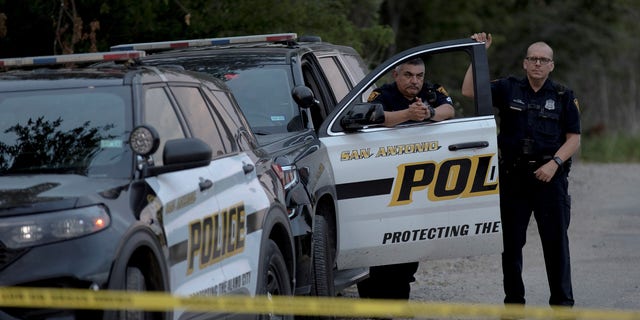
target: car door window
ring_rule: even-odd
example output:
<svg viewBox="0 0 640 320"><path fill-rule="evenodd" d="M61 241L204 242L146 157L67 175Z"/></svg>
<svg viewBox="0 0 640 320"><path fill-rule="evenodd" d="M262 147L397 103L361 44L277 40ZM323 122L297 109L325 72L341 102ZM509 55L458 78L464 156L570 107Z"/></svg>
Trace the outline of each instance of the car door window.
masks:
<svg viewBox="0 0 640 320"><path fill-rule="evenodd" d="M351 88L351 84L347 81L346 74L339 65L334 56L325 56L318 59L321 66L329 83L337 101L341 100L348 92Z"/></svg>
<svg viewBox="0 0 640 320"><path fill-rule="evenodd" d="M207 90L207 95L213 107L213 116L214 120L218 125L220 132L221 141L225 146L227 153L234 152L239 150L239 143L241 143L240 134L240 129L241 123L247 127L244 128L249 128L249 126L246 122L242 122L242 115L238 113L239 110L226 92L213 90ZM248 148L249 147L243 144L243 146Z"/></svg>
<svg viewBox="0 0 640 320"><path fill-rule="evenodd" d="M171 90L179 104L191 131L194 136L202 140L211 146L214 156L225 155L225 150L220 133L212 117L212 115L198 87L187 87L173 86Z"/></svg>
<svg viewBox="0 0 640 320"><path fill-rule="evenodd" d="M153 126L157 130L160 137L160 145L158 149L153 155L154 160L157 165L163 165L162 154L165 142L172 139L184 138L185 134L183 130L178 117L163 87L150 88L145 91L144 114L144 122L149 125Z"/></svg>

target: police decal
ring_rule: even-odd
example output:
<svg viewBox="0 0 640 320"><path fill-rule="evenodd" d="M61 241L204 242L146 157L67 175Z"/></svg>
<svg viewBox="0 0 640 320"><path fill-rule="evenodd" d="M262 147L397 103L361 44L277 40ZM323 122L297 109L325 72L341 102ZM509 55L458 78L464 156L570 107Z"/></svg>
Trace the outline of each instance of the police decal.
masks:
<svg viewBox="0 0 640 320"><path fill-rule="evenodd" d="M251 278L251 272L247 272L233 278L223 281L205 289L199 291L192 294L192 296L215 296L229 294L236 292L245 287L249 285Z"/></svg>
<svg viewBox="0 0 640 320"><path fill-rule="evenodd" d="M492 163L493 154L487 154L470 157L451 158L438 163L430 161L399 164L397 177L395 180L391 200L388 206L406 205L413 202L413 194L427 189L427 196L430 201L439 201L460 198L480 196L498 193L498 183L496 173L497 168Z"/></svg>
<svg viewBox="0 0 640 320"><path fill-rule="evenodd" d="M439 150L441 147L438 141L428 141L424 142L420 142L400 145L380 146L374 154L370 147L357 150L342 151L340 155L340 160L343 161L367 159L372 157L376 158L402 155L409 154L421 153Z"/></svg>
<svg viewBox="0 0 640 320"><path fill-rule="evenodd" d="M494 233L500 232L501 225L501 221L492 221L486 222L476 223L472 225L467 224L446 226L430 227L418 229L407 230L392 232L387 232L383 234L382 244L405 243L409 242L424 241L448 238L461 237L472 235L476 235Z"/></svg>
<svg viewBox="0 0 640 320"><path fill-rule="evenodd" d="M223 259L237 254L243 252L245 244L246 232L246 215L244 203L239 203L228 208L225 208L217 212L200 219L194 220L189 223L188 248L187 258L188 264L186 274L189 275L194 271L196 257L198 259L198 268L202 269Z"/></svg>

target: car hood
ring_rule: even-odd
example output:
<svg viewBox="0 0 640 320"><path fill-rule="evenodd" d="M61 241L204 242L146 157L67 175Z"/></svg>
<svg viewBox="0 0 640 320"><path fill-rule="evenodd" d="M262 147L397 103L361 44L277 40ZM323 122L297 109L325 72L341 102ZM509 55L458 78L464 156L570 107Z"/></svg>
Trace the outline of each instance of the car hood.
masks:
<svg viewBox="0 0 640 320"><path fill-rule="evenodd" d="M117 197L122 190L130 183L126 179L99 179L78 175L32 175L30 176L0 176L0 216L68 209L79 206L83 206L99 202L104 198L112 199Z"/></svg>

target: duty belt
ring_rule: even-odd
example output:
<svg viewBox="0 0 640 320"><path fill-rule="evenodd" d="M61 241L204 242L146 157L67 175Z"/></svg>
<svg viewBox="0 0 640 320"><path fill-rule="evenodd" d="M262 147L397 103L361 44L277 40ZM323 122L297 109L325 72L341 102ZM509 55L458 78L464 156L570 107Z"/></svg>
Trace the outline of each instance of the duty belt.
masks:
<svg viewBox="0 0 640 320"><path fill-rule="evenodd" d="M503 165L517 168L526 169L536 169L549 161L553 159L553 156L543 156L539 157L531 156L520 156L513 158L504 158Z"/></svg>

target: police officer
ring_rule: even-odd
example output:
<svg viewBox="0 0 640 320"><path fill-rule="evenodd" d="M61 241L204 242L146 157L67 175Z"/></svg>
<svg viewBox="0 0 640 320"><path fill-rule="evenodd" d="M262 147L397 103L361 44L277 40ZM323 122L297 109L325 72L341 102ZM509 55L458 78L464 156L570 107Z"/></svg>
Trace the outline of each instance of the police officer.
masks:
<svg viewBox="0 0 640 320"><path fill-rule="evenodd" d="M385 126L392 127L398 124L417 122L428 120L433 121L439 121L453 117L454 111L452 100L442 86L425 83L425 66L423 60L418 58L404 63L396 67L392 72L394 82L386 84L374 90L367 101L381 103L385 111ZM369 278L358 283L359 296L363 298L392 299L409 299L410 293L410 283L415 281L414 275L418 268L418 262L410 262L390 265L374 266L370 268Z"/></svg>
<svg viewBox="0 0 640 320"><path fill-rule="evenodd" d="M491 87L494 106L498 109L500 121L498 144L500 152L500 188L504 251L502 255L502 262L504 281L505 303L525 304L525 291L522 275L523 264L522 249L525 245L527 228L532 212L537 223L542 244L550 291L549 305L574 306L574 300L572 290L568 230L570 219L570 197L568 193L568 180L571 158L580 146L580 124L578 103L572 91L548 79L554 68L553 49L544 42L536 42L529 46L523 62L526 77L521 79L512 77L491 81ZM473 76L469 66L462 87L463 95L473 97ZM475 33L471 38L484 43L486 48L490 47L492 40L491 34Z"/></svg>
<svg viewBox="0 0 640 320"><path fill-rule="evenodd" d="M425 66L422 59L416 58L398 66L392 71L392 75L394 82L386 84L374 90L369 97L368 101L381 103L385 111L385 120L384 125L390 127L403 123L418 122L426 120L439 121L453 117L454 113L453 103L446 90L442 86L425 83Z"/></svg>

